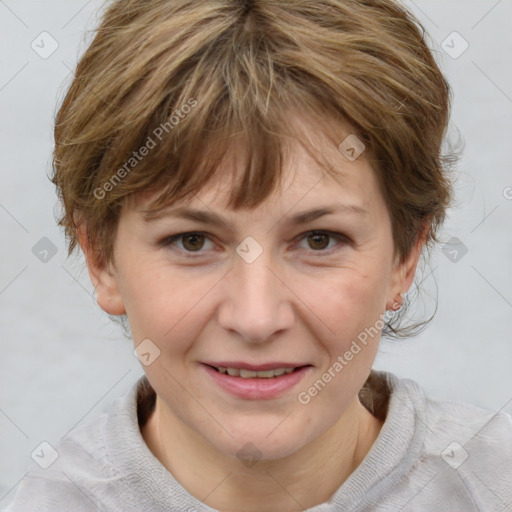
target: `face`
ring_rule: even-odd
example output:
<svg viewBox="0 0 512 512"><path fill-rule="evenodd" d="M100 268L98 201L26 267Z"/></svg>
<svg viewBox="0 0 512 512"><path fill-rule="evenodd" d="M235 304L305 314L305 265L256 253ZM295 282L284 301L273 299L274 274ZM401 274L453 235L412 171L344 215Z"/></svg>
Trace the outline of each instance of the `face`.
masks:
<svg viewBox="0 0 512 512"><path fill-rule="evenodd" d="M111 314L127 314L136 347L144 341L150 364L143 367L169 419L206 440L214 449L234 455L249 441L269 460L289 455L324 435L356 401L373 363L379 342L382 316L398 292L406 291L413 279L417 253L399 265L395 259L390 218L373 171L363 155L352 163L330 147L324 147L340 174L335 180L327 175L300 145L296 145L286 164L286 177L278 191L256 209L232 211L226 208L226 182L216 182L196 195L192 201L173 204L162 218L146 221L143 212L147 197L123 211L120 219L111 271L90 268L102 307ZM223 219L219 224L184 217L177 209L198 210ZM329 214L303 214L327 208Z"/></svg>

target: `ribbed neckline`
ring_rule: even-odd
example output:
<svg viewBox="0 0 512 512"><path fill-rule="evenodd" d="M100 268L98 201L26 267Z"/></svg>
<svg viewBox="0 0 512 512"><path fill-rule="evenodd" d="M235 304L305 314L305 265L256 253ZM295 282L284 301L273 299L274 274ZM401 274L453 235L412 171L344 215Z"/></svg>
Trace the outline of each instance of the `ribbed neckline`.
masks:
<svg viewBox="0 0 512 512"><path fill-rule="evenodd" d="M328 502L311 508L309 512L323 512L338 510L362 510L366 506L378 504L378 497L386 494L409 470L421 451L425 434L425 397L420 387L412 380L400 379L391 373L373 370L365 386L366 393L361 398L367 408L378 407L376 415L385 416L385 421L378 437L364 459L358 467L340 487ZM135 383L127 394L113 403L108 414L106 432L110 458L117 470L123 474L131 487L143 496L150 496L155 510L166 510L172 502L174 511L193 507L198 512L218 512L189 494L151 452L143 440L139 426L139 420L143 423L155 395L144 375ZM383 397L383 390L389 395ZM372 396L378 397L372 402Z"/></svg>
<svg viewBox="0 0 512 512"><path fill-rule="evenodd" d="M423 446L426 433L426 398L423 391L413 380L401 379L390 373L381 371L373 371L377 381L385 381L390 391L387 416L379 435L366 456L358 467L340 487L327 503L334 505L333 510L368 510L368 507L375 507L379 502L379 497L390 493L392 488L409 472L412 466L419 457ZM310 509L316 512L317 508Z"/></svg>

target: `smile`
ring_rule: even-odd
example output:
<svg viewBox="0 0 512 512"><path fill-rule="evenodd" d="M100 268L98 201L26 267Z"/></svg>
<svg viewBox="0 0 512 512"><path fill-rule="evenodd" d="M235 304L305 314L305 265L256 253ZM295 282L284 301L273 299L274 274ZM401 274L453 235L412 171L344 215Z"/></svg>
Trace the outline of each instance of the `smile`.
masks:
<svg viewBox="0 0 512 512"><path fill-rule="evenodd" d="M304 365L288 362L272 363L260 365L254 365L238 362L214 362L202 363L202 367L210 377L215 386L231 395L248 400L262 400L275 399L296 387L303 378L313 370L312 365L308 364Z"/></svg>
<svg viewBox="0 0 512 512"><path fill-rule="evenodd" d="M297 368L278 368L274 370L256 371L245 369L234 368L226 367L213 367L220 373L229 375L233 377L240 377L245 379L254 378L268 379L277 377L294 372Z"/></svg>

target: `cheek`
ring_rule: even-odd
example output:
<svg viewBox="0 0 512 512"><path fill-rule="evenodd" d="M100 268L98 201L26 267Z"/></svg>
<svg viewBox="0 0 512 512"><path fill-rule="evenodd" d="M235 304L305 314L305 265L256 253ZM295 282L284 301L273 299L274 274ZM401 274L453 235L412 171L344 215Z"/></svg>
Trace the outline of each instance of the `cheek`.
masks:
<svg viewBox="0 0 512 512"><path fill-rule="evenodd" d="M336 350L342 349L354 337L360 332L374 323L384 311L387 293L387 283L385 269L370 265L368 269L344 269L314 281L307 280L299 292L299 296L304 297L304 302L315 313L314 317L318 319L316 323L321 325L327 334L334 342Z"/></svg>
<svg viewBox="0 0 512 512"><path fill-rule="evenodd" d="M203 296L207 293L208 287L213 285L208 278L204 279L192 278L184 272L177 269L172 270L164 263L157 262L153 263L141 259L132 262L131 269L126 266L123 278L122 294L135 343L146 338L162 341L166 338L173 337L173 332L182 330L182 325L189 324L188 320Z"/></svg>
<svg viewBox="0 0 512 512"><path fill-rule="evenodd" d="M314 335L321 344L325 356L317 373L301 389L300 404L308 403L309 411L315 411L315 415L328 424L335 421L362 387L373 365L378 348L383 322L384 307L386 292L386 281L379 272L365 274L352 272L329 281L324 287L319 286L316 293L310 296L315 307L311 309L317 313L324 327L316 330Z"/></svg>

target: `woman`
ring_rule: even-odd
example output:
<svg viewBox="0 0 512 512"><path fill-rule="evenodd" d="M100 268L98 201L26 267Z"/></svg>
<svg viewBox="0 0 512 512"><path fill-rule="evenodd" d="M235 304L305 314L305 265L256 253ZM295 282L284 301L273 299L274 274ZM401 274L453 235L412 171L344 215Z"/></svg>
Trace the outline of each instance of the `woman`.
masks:
<svg viewBox="0 0 512 512"><path fill-rule="evenodd" d="M209 1L117 0L107 8L95 38L81 60L56 122L54 178L65 210L60 223L67 231L70 253L80 244L101 309L125 320L146 375L103 416L69 434L57 447L58 459L46 469L34 469L21 484L10 510L318 511L512 510L512 419L505 413L496 414L465 404L430 400L416 383L372 369L382 332L399 334L408 327L400 324L405 294L411 286L421 252L433 245L451 196L448 168L454 157L440 153L449 115L449 88L424 41L421 28L409 12L390 0L255 1L215 0Z"/></svg>

